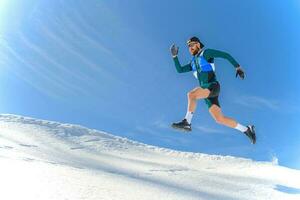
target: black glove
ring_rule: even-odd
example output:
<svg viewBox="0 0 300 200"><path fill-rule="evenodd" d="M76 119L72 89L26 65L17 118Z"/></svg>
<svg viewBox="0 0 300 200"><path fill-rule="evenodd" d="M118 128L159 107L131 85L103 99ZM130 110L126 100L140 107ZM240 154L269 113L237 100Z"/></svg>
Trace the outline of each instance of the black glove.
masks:
<svg viewBox="0 0 300 200"><path fill-rule="evenodd" d="M242 78L240 79L244 79L245 75L244 71L239 67L236 69L236 78L238 76Z"/></svg>
<svg viewBox="0 0 300 200"><path fill-rule="evenodd" d="M172 56L174 57L178 55L178 51L179 47L178 47L174 44L173 44L170 49Z"/></svg>

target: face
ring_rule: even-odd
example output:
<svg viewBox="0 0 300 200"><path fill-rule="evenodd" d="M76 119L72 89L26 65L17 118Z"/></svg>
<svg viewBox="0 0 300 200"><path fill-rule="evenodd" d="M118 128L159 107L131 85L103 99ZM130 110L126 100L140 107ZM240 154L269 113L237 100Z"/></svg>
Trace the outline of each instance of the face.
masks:
<svg viewBox="0 0 300 200"><path fill-rule="evenodd" d="M196 55L201 49L200 47L200 43L196 42L191 42L188 44L189 50L189 51L192 55Z"/></svg>

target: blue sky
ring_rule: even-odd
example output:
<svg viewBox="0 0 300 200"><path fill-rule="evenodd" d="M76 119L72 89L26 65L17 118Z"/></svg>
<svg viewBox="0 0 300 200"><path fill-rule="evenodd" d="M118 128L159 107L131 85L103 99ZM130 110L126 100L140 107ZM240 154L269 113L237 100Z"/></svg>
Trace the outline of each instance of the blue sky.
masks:
<svg viewBox="0 0 300 200"><path fill-rule="evenodd" d="M146 143L179 150L246 157L258 160L270 160L274 157L278 158L279 164L300 169L300 130L299 126L300 112L299 74L300 30L298 23L300 15L300 3L296 0L275 2L267 0L243 1L234 0L218 1L214 0L188 1L156 1L134 0L130 1L112 0L69 1L31 0L25 1L3 0L0 4L0 113L8 113L83 125ZM216 124L209 114L205 102L199 101L196 113L193 119L193 132L188 135L171 130L170 123L181 120L185 115L187 103L186 93L198 85L191 73L177 74L169 50L170 44L175 43L179 46L179 58L182 63L187 63L191 57L185 43L188 38L195 35L199 37L207 47L227 51L239 62L246 72L246 80L236 79L234 68L226 61L220 59L216 60L216 73L221 86L220 102L224 114L235 119L243 124L255 124L259 142L254 146L241 134L235 130Z"/></svg>

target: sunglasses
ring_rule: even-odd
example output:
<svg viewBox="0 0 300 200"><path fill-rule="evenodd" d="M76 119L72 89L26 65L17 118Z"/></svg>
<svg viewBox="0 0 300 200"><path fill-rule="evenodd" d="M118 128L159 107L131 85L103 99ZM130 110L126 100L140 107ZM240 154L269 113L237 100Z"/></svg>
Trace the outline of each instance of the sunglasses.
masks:
<svg viewBox="0 0 300 200"><path fill-rule="evenodd" d="M188 45L188 47L192 47L196 45L198 43L196 42L190 42Z"/></svg>

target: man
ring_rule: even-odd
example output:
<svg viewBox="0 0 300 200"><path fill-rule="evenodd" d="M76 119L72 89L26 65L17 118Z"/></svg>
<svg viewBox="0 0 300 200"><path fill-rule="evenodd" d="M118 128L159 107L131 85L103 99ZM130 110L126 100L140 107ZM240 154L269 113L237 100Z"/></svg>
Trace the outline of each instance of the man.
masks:
<svg viewBox="0 0 300 200"><path fill-rule="evenodd" d="M220 85L216 78L214 66L214 58L223 58L227 60L235 67L236 71L236 77L238 76L242 79L244 79L244 73L242 69L235 59L230 55L228 53L212 49L204 49L204 46L197 37L191 37L187 42L188 47L191 54L193 56L190 63L186 65L182 66L181 65L178 58L178 48L174 43L171 47L171 51L177 72L181 73L188 72L192 71L194 75L199 81L200 87L196 87L187 94L188 98L188 106L186 115L184 119L180 122L172 124L172 127L180 130L187 131L191 131L191 122L197 103L197 99L204 99L209 109L210 114L214 118L216 122L229 127L234 128L240 131L246 135L250 139L252 144L256 144L256 137L254 127L253 125L245 126L240 124L235 120L225 116L222 113L218 98L220 90Z"/></svg>

